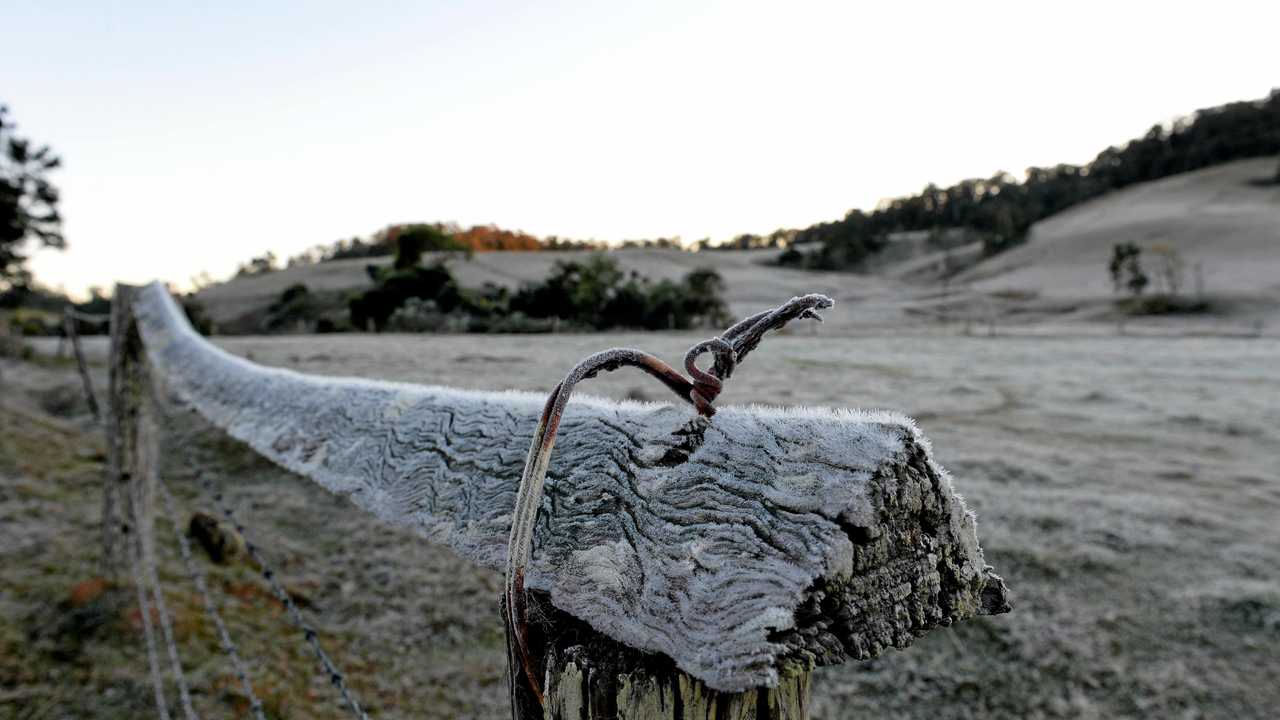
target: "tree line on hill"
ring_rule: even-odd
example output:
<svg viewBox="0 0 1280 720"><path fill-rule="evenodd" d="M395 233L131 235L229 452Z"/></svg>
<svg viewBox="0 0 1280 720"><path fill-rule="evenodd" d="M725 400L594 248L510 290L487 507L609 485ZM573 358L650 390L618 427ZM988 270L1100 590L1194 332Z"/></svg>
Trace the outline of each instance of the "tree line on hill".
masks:
<svg viewBox="0 0 1280 720"><path fill-rule="evenodd" d="M713 268L694 269L679 280L651 280L634 271L624 271L613 258L600 253L554 263L546 279L512 290L490 283L476 289L461 286L451 271L449 255L423 265L424 254L441 248L449 236L438 226L421 225L396 234L394 262L389 266L369 265L366 270L373 285L345 299L346 318L335 313L333 306L301 284L290 285L268 309L260 329L267 331L290 330L299 327L325 332L356 330L419 332L524 332L581 331L626 328L655 330L726 326L731 318L722 296L725 282Z"/></svg>
<svg viewBox="0 0 1280 720"><path fill-rule="evenodd" d="M598 251L651 248L693 251L747 249L784 246L797 231L781 229L767 235L742 234L725 243L714 243L709 237L687 244L679 236L639 239L628 239L613 243L595 240L568 239L553 235L540 238L522 231L504 229L492 224L464 228L457 223L436 223L391 224L366 239L356 237L314 246L283 261L274 253L269 251L238 265L234 276L241 277L265 274L289 267L310 265L341 260L395 256L399 236L405 233L423 233L429 229L438 233L435 244L426 251L465 253L504 251Z"/></svg>
<svg viewBox="0 0 1280 720"><path fill-rule="evenodd" d="M349 299L350 326L358 330L501 332L545 332L555 330L602 330L618 328L655 329L685 329L702 326L721 327L729 321L722 277L712 268L694 269L678 281L667 280L653 281L634 271L625 272L614 259L602 254L589 255L582 260L557 260L545 280L526 284L514 292L491 283L477 289L460 287L443 259L427 265L420 264L422 253L433 244L400 236L395 263L389 268L369 267L373 287Z"/></svg>
<svg viewBox="0 0 1280 720"><path fill-rule="evenodd" d="M411 223L391 225L375 233L368 240L357 237L314 246L287 259L283 265L274 253L268 252L238 265L236 276L250 276L273 272L282 268L351 259L388 257L396 255L400 237L405 234L420 236L429 240L423 252L455 252L469 254L479 252L507 251L608 250L608 243L592 240L575 240L551 236L540 238L522 231L504 229L492 224L463 227L455 223L438 223ZM659 238L651 240L633 240L622 243L621 247L681 247L679 238Z"/></svg>
<svg viewBox="0 0 1280 720"><path fill-rule="evenodd" d="M1280 153L1280 88L1263 100L1237 102L1201 110L1167 125L1155 125L1144 136L1119 147L1106 148L1090 164L1029 168L1022 181L1003 171L989 178L968 179L943 189L931 184L918 194L882 202L872 213L854 209L840 220L816 224L794 234L790 248L779 257L780 265L827 270L858 270L869 256L884 248L893 233L961 228L980 238L987 256L1021 243L1033 223L1082 202L1120 188L1226 162ZM1280 166L1273 181L1280 184Z"/></svg>
<svg viewBox="0 0 1280 720"><path fill-rule="evenodd" d="M742 234L719 244L706 238L687 244L678 237L625 241L612 247L650 247L688 249L694 251L787 248L777 259L782 266L826 270L859 270L870 256L883 249L895 232L963 230L981 242L987 257L1022 243L1034 223L1077 204L1124 187L1235 160L1280 153L1280 92L1277 88L1265 99L1239 102L1203 109L1165 125L1155 125L1141 138L1105 149L1090 164L1027 168L1022 180L1004 171L987 178L970 178L945 188L931 184L915 195L887 200L871 211L852 210L841 220L819 223L800 230L780 229L764 235ZM471 253L501 250L604 250L609 245L592 240L569 240L553 236L542 238L489 225L465 228L449 223L391 225L367 240L355 238L313 248L288 260L289 265L394 255L399 234L417 232L428 226L438 231L438 244L427 250ZM238 274L250 275L279 269L275 256L269 253L242 265ZM1280 164L1272 181L1280 184Z"/></svg>

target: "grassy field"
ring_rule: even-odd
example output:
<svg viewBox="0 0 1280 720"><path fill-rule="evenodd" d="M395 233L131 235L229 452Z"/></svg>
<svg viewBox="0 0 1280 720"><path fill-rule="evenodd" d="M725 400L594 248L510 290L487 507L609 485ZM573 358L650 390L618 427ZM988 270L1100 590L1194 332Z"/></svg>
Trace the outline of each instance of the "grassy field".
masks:
<svg viewBox="0 0 1280 720"><path fill-rule="evenodd" d="M816 673L815 718L902 717L1272 717L1280 697L1280 480L1274 463L1280 455L1280 341L1271 339L1088 337L969 337L935 334L829 337L804 331L772 338L736 372L720 402L897 408L916 417L979 518L979 539L1014 593L1015 612L936 632L908 650ZM502 717L506 709L500 629L495 606L500 580L408 534L382 527L324 491L259 460L185 413L166 424L166 478L186 511L214 512L189 475L193 464L213 472L308 614L375 717ZM101 442L82 405L71 366L44 358L36 362L5 361L0 456L0 717L137 717L151 713L140 621L126 585L98 594L82 583L98 575ZM613 345L638 346L674 361L698 336L675 334L563 336L307 336L219 339L221 346L258 362L311 372L469 387L547 390L584 354ZM333 694L261 581L244 563L217 566L203 562L273 717L342 717ZM197 706L211 717L242 714L246 706L176 556L168 524L158 521L162 571ZM638 374L616 373L584 384L582 392L665 401L660 387Z"/></svg>
<svg viewBox="0 0 1280 720"><path fill-rule="evenodd" d="M501 580L415 538L352 514L349 503L277 468L183 412L177 410L167 425L164 479L179 503L183 527L195 510L218 516L217 508L189 471L194 465L211 470L252 540L262 546L286 587L319 630L327 651L337 659L357 697L375 717L499 717L506 709L503 643L495 605ZM22 387L23 397L5 395L0 460L0 718L135 718L155 715L137 598L126 566L115 582L102 587L100 510L104 460L101 434L89 419L70 367L48 363L3 366L7 388ZM231 633L252 670L254 685L271 718L348 718L298 630L289 624L283 608L243 554L224 566L195 551ZM170 521L159 514L155 527L161 579L197 712L206 717L250 717L248 703L181 562Z"/></svg>

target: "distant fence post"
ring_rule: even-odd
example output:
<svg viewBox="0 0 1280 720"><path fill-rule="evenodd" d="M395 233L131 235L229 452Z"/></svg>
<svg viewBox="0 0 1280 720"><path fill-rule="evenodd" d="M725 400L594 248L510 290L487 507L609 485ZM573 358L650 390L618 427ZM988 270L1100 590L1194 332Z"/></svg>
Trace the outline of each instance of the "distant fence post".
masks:
<svg viewBox="0 0 1280 720"><path fill-rule="evenodd" d="M0 360L6 355L8 348L10 326L8 316L0 316ZM4 404L3 400L8 396L5 390L4 374L2 366L0 367L0 409L3 409ZM7 430L7 413L0 412L0 432Z"/></svg>
<svg viewBox="0 0 1280 720"><path fill-rule="evenodd" d="M700 680L678 669L672 660L661 655L642 653L595 631L585 623L555 608L545 594L531 591L527 597L529 605L531 650L545 669L543 680L544 695L541 705L528 686L518 665L509 669L516 689L513 716L516 720L601 720L615 718L629 720L717 720L724 717L736 720L809 720L812 663L799 660L784 665L776 687L757 687L738 692L715 691Z"/></svg>
<svg viewBox="0 0 1280 720"><path fill-rule="evenodd" d="M78 330L76 324L77 320L73 315L70 307L65 307L63 315L64 340L69 338L76 361L79 373L81 377L88 406L95 420L100 421L101 415L96 398L92 381L80 341ZM60 339L59 348L61 348L62 341ZM62 353L59 349L59 358Z"/></svg>
<svg viewBox="0 0 1280 720"><path fill-rule="evenodd" d="M111 338L108 392L108 415L106 419L106 455L108 472L102 493L102 563L105 573L114 578L122 566L120 551L128 552L126 543L134 536L141 537L143 542L150 542L152 496L150 481L159 460L159 448L154 412L144 399L148 396L146 364L142 352L142 342L133 319L133 303L138 289L118 283L111 307Z"/></svg>

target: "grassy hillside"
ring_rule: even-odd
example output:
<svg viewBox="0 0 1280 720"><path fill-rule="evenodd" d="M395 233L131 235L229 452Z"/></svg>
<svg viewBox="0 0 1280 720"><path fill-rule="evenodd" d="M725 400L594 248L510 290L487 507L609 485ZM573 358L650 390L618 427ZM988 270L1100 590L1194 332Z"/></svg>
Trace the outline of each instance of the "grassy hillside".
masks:
<svg viewBox="0 0 1280 720"><path fill-rule="evenodd" d="M848 275L836 273L815 273L767 266L777 251L763 250L692 253L671 249L647 248L620 250L609 253L625 271L635 271L655 281L664 279L677 280L695 268L712 266L724 277L731 314L738 316L776 305L778 301L802 292L823 292L839 297L847 296L853 285ZM370 286L366 265L390 265L389 258L338 261L294 267L263 275L241 277L201 291L198 296L212 318L222 326L261 311L293 283L305 283L312 292L360 290ZM521 284L544 280L557 260L582 260L594 253L575 251L477 253L469 259L459 255L448 261L456 280L465 287L478 287L489 282L516 290ZM428 255L427 263L437 256Z"/></svg>
<svg viewBox="0 0 1280 720"><path fill-rule="evenodd" d="M1269 177L1277 162L1272 157L1240 161L1133 186L1079 205L1033 226L1027 244L985 261L961 275L959 280L972 282L976 289L994 291L1033 291L1049 297L1093 297L1111 294L1111 285L1105 270L1114 243L1133 242L1142 246L1167 245L1183 256L1187 266L1187 289L1194 291L1194 265L1201 265L1205 290L1215 294L1274 295L1280 292L1280 184L1261 186L1252 182Z"/></svg>
<svg viewBox="0 0 1280 720"><path fill-rule="evenodd" d="M1129 187L1240 160L1273 157L1280 152L1280 88L1266 98L1205 108L1171 122L1154 125L1143 137L1103 150L1088 164L1027 168L1022 179L1004 171L987 178L969 178L944 189L931 184L915 195L884 200L872 211L851 210L842 219L817 224L797 232L793 248L779 258L784 264L815 269L862 270L871 256L883 249L891 234L907 231L933 232L960 229L978 236L987 255L997 254L1023 243L1032 225L1078 205ZM1263 174L1268 180L1277 176L1274 168Z"/></svg>

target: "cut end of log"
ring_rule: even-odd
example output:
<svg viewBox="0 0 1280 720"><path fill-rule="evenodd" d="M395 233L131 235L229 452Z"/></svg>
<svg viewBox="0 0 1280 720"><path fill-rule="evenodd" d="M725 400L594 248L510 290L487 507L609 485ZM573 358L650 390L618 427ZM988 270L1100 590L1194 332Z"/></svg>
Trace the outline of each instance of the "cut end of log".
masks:
<svg viewBox="0 0 1280 720"><path fill-rule="evenodd" d="M1011 608L1005 583L983 560L977 545L973 517L950 487L950 479L930 460L926 447L915 439L914 427L902 454L881 466L867 485L872 512L857 519L846 513L840 524L850 542L851 562L847 572L826 574L807 590L795 614L795 626L770 636L770 640L785 647L779 659L806 658L822 665L873 658L890 648L905 648L929 630L978 615L1008 612Z"/></svg>

